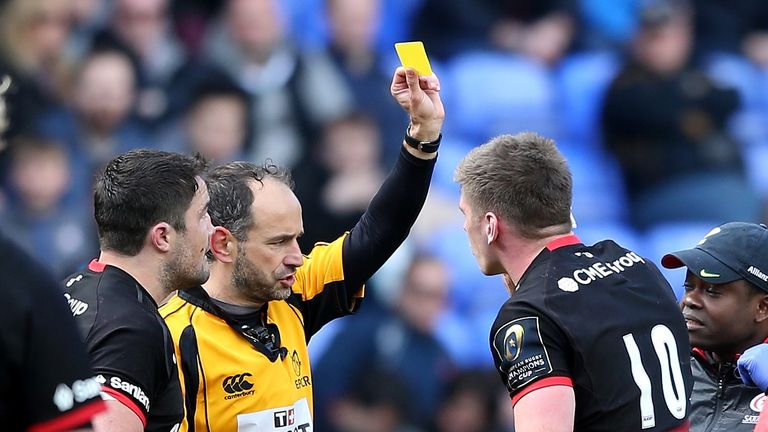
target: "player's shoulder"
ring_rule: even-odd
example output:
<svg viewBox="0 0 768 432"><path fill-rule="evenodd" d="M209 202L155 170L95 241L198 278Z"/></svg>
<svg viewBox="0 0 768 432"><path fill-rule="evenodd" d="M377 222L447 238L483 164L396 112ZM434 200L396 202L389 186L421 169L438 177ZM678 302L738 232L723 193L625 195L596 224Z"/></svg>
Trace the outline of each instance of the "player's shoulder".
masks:
<svg viewBox="0 0 768 432"><path fill-rule="evenodd" d="M120 275L104 269L94 270L93 263L86 268L71 274L63 280L64 295L75 317L99 310L107 311L110 320L120 319L129 321L131 316L136 317L136 312L142 308L141 302L137 301L135 285Z"/></svg>
<svg viewBox="0 0 768 432"><path fill-rule="evenodd" d="M545 294L539 290L532 289L530 290L513 293L501 306L491 327L491 338L502 329L511 325L521 320L526 320L530 318L543 317L549 314L545 301Z"/></svg>
<svg viewBox="0 0 768 432"><path fill-rule="evenodd" d="M585 288L591 286L599 286L624 285L628 287L635 285L658 286L663 285L659 271L653 271L654 265L638 253L620 246L612 240L605 240L590 246L583 245L567 249L557 250L552 256L548 274L548 289L553 293L568 293L576 295L587 295L593 291ZM626 284L626 280L630 280L631 284Z"/></svg>
<svg viewBox="0 0 768 432"><path fill-rule="evenodd" d="M296 274L296 284L294 284L294 292L302 292L305 286L315 284L321 284L330 281L337 280L339 281L344 279L343 263L344 242L349 233L345 233L332 242L328 243L322 242L316 242L309 254L305 255L303 265L298 268Z"/></svg>
<svg viewBox="0 0 768 432"><path fill-rule="evenodd" d="M180 292L175 292L159 307L158 311L160 315L169 327L172 329L174 325L178 325L189 322L191 315L197 307L178 294Z"/></svg>

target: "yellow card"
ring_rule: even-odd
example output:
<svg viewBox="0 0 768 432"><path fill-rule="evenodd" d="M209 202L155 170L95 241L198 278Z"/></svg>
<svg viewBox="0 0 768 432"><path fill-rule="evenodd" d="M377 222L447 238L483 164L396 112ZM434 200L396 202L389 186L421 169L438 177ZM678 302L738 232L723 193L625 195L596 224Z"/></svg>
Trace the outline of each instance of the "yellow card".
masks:
<svg viewBox="0 0 768 432"><path fill-rule="evenodd" d="M428 76L433 74L423 43L420 41L414 41L412 42L404 42L396 43L395 46L397 53L403 67L409 67L415 69L419 76Z"/></svg>

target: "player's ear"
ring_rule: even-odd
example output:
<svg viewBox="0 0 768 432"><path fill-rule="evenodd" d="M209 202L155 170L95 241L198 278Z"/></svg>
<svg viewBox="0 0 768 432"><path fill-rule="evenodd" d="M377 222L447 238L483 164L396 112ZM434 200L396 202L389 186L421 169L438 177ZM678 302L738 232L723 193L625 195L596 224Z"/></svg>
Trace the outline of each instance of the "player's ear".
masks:
<svg viewBox="0 0 768 432"><path fill-rule="evenodd" d="M768 321L768 294L759 294L760 299L757 305L755 319L756 322L761 323Z"/></svg>
<svg viewBox="0 0 768 432"><path fill-rule="evenodd" d="M220 226L214 226L213 232L210 238L210 252L217 261L228 263L234 262L237 246L237 241L228 229Z"/></svg>
<svg viewBox="0 0 768 432"><path fill-rule="evenodd" d="M171 226L166 222L160 222L150 228L148 235L149 242L156 250L163 252L168 252L171 248L172 237L175 233Z"/></svg>
<svg viewBox="0 0 768 432"><path fill-rule="evenodd" d="M498 238L499 234L499 220L496 214L492 212L487 212L484 217L485 221L485 233L487 244L490 244Z"/></svg>

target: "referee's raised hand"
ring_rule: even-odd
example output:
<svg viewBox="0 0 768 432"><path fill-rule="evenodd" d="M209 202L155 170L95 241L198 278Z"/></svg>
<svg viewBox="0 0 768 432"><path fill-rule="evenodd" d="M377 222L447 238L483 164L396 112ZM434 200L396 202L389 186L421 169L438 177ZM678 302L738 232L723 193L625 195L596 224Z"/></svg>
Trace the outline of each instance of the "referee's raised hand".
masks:
<svg viewBox="0 0 768 432"><path fill-rule="evenodd" d="M410 136L421 141L435 141L439 136L445 115L444 108L439 94L440 88L439 80L435 75L425 76L418 76L415 69L399 67L394 72L391 88L391 94L405 111L411 116Z"/></svg>

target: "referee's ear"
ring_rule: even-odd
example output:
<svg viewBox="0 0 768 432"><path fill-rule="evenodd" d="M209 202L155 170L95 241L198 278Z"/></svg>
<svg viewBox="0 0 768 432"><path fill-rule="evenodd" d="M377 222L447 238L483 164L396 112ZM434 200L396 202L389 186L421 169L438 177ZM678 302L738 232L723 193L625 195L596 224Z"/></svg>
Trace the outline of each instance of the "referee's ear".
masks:
<svg viewBox="0 0 768 432"><path fill-rule="evenodd" d="M237 241L228 229L220 226L214 226L213 232L210 238L210 251L216 260L225 263L231 263L235 261L237 246Z"/></svg>

